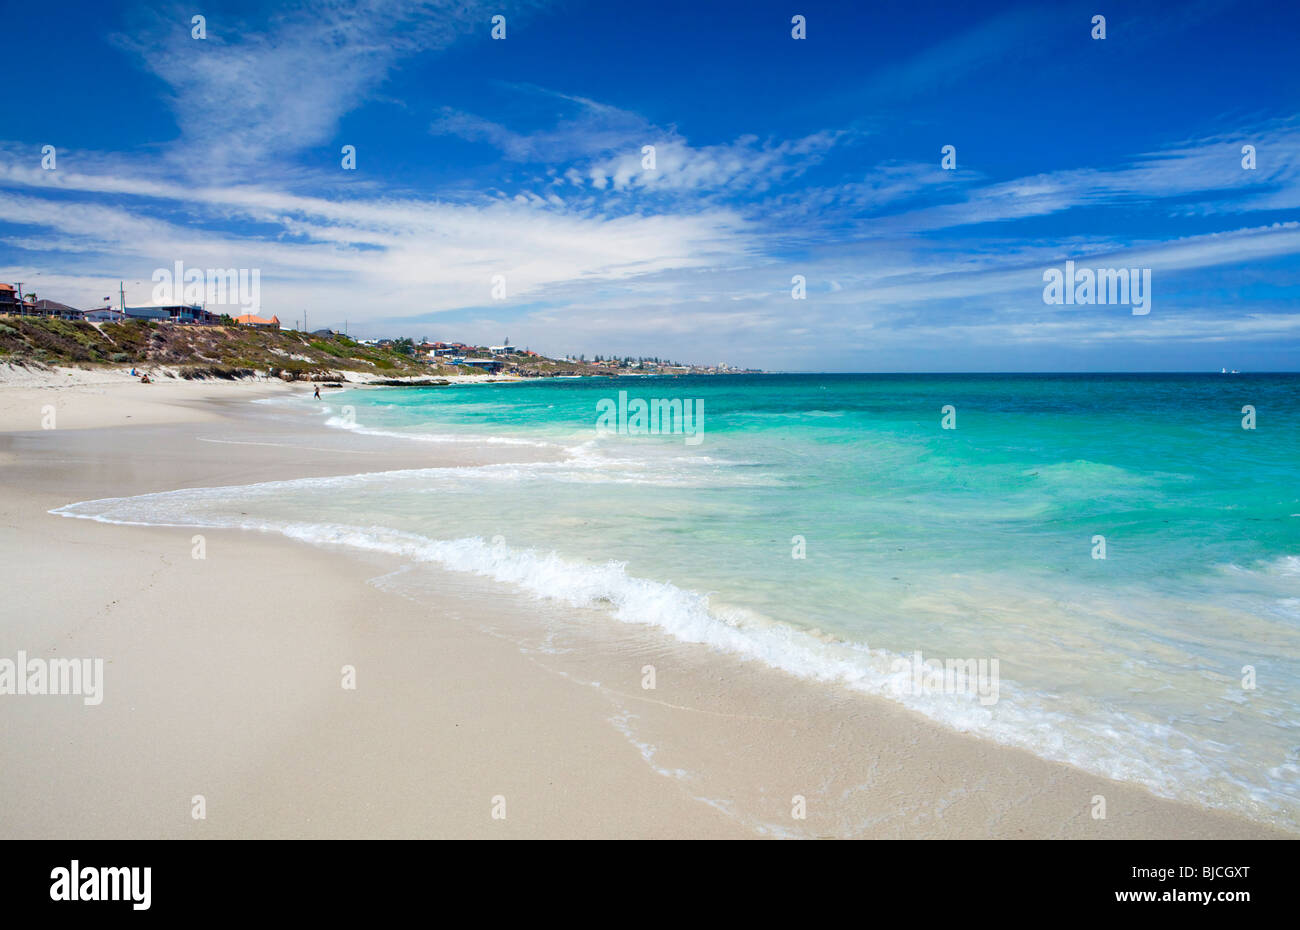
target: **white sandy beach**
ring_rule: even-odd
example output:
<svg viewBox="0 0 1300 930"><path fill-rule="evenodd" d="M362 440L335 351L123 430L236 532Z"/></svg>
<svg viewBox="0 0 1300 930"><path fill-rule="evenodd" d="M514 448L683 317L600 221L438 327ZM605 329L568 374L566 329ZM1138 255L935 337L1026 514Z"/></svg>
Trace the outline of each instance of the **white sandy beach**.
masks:
<svg viewBox="0 0 1300 930"><path fill-rule="evenodd" d="M1290 835L1234 813L1206 810L952 731L884 700L800 679L588 611L565 609L472 577L449 574L436 599L417 602L384 589L391 566L365 554L317 548L272 535L205 531L205 559L193 559L193 528L115 526L51 515L51 508L93 498L290 478L505 460L511 448L415 444L327 429L308 416L270 415L253 398L312 391L307 383L161 381L143 386L120 371L10 375L0 391L0 549L5 594L0 656L103 657L104 702L90 707L74 696L1 695L0 836L76 838L165 837L511 837L1214 838L1281 837ZM640 687L646 664L658 671L655 691ZM356 690L341 687L343 666L356 668ZM794 797L806 798L807 819L791 816ZM1106 798L1106 819L1090 816L1097 795ZM197 795L206 803L206 819L190 816Z"/></svg>

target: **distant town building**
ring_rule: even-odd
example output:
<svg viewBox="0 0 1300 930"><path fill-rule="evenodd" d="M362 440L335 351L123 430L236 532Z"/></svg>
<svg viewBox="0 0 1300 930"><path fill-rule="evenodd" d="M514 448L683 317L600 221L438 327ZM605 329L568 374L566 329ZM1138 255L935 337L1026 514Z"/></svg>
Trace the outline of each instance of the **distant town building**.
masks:
<svg viewBox="0 0 1300 930"><path fill-rule="evenodd" d="M127 316L119 310L106 307L92 310L84 311L81 318L88 322L118 322L126 320Z"/></svg>
<svg viewBox="0 0 1300 930"><path fill-rule="evenodd" d="M165 307L169 314L172 322L211 325L217 324L220 320L220 315L206 310L198 305L178 305Z"/></svg>
<svg viewBox="0 0 1300 930"><path fill-rule="evenodd" d="M485 371L493 373L500 372L504 366L504 362L497 358L464 358L459 360L453 359L453 363L480 368Z"/></svg>
<svg viewBox="0 0 1300 930"><path fill-rule="evenodd" d="M170 315L166 309L162 307L125 307L125 315L131 319L139 319L149 321L165 322L171 319Z"/></svg>
<svg viewBox="0 0 1300 930"><path fill-rule="evenodd" d="M160 305L133 307L126 307L125 312L128 318L187 324L200 324L211 325L219 322L219 315L207 311L198 305Z"/></svg>

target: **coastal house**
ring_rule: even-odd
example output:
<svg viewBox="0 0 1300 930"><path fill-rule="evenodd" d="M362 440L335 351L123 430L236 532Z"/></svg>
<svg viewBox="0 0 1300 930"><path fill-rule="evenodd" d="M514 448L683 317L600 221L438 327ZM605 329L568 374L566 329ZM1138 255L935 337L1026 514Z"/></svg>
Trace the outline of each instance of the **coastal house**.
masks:
<svg viewBox="0 0 1300 930"><path fill-rule="evenodd" d="M37 299L34 304L35 311L38 315L68 320L79 320L84 317L82 311L62 303L46 299Z"/></svg>
<svg viewBox="0 0 1300 930"><path fill-rule="evenodd" d="M281 325L278 316L272 316L269 320L252 314L246 314L235 317L235 321L238 325L259 328L279 330Z"/></svg>
<svg viewBox="0 0 1300 930"><path fill-rule="evenodd" d="M0 314L16 314L20 313L22 308L15 289L13 285L0 283Z"/></svg>
<svg viewBox="0 0 1300 930"><path fill-rule="evenodd" d="M34 299L35 295L21 296L15 286L0 283L0 313L24 315L32 315L36 313L36 307Z"/></svg>
<svg viewBox="0 0 1300 930"><path fill-rule="evenodd" d="M459 364L479 368L487 372L494 373L500 372L504 366L504 362L497 358L464 358L455 363Z"/></svg>

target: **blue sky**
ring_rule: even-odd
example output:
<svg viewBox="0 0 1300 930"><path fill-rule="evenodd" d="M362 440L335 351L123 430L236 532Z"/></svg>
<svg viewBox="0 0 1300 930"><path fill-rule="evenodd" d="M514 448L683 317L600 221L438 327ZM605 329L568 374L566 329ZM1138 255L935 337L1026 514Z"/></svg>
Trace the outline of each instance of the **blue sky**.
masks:
<svg viewBox="0 0 1300 930"><path fill-rule="evenodd" d="M259 268L263 313L368 334L518 343L544 352L659 356L787 370L1294 370L1300 367L1300 6L1290 3L709 3L366 3L0 4L15 47L38 52L39 67L7 69L0 118L0 279L77 306L95 306L125 278L128 304L149 304L155 268ZM1070 260L1085 268L1151 268L1151 312L1135 316L1129 306L1044 304L1043 273ZM342 146L356 146L357 170L342 169ZM806 16L807 39L791 38L793 15ZM206 39L191 37L193 14L206 16ZM940 167L943 146L956 147L956 170ZM1092 39L1094 14L1106 16L1106 39ZM506 16L506 39L490 38L496 14ZM806 279L806 299L792 299L793 276ZM55 169L41 167L44 145L56 147ZM1256 168L1242 168L1245 144L1256 147ZM655 170L642 168L644 145L655 146ZM495 275L505 278L505 299L492 296Z"/></svg>

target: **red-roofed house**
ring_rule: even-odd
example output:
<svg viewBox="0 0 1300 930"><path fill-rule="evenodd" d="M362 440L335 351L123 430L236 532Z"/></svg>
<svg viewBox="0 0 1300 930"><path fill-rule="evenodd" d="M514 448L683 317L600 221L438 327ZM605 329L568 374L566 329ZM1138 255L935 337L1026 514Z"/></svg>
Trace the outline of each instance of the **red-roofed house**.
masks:
<svg viewBox="0 0 1300 930"><path fill-rule="evenodd" d="M251 314L245 314L234 318L237 325L280 330L280 322L277 316L273 316L269 319L262 318Z"/></svg>
<svg viewBox="0 0 1300 930"><path fill-rule="evenodd" d="M20 306L15 289L12 285L0 283L0 313L20 313Z"/></svg>

